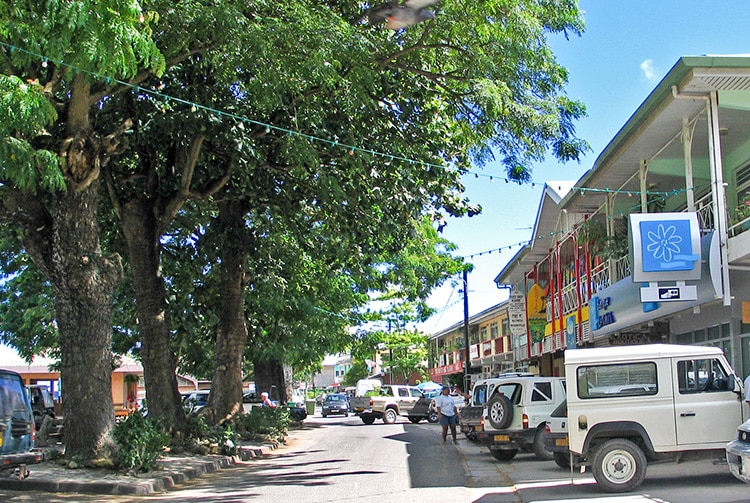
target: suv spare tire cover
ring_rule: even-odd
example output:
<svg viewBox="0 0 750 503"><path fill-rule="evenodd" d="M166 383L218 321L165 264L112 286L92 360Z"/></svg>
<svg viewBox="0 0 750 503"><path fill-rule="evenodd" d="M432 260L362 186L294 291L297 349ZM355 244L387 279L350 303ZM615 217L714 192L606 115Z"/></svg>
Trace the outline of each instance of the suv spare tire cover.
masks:
<svg viewBox="0 0 750 503"><path fill-rule="evenodd" d="M493 428L498 429L504 429L509 427L513 418L513 409L512 404L506 396L496 394L489 400L487 407L489 421Z"/></svg>

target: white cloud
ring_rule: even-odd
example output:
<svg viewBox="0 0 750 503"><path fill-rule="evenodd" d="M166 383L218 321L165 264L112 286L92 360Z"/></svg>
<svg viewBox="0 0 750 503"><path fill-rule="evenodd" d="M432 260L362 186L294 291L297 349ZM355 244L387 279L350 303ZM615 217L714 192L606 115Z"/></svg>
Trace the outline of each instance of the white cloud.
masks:
<svg viewBox="0 0 750 503"><path fill-rule="evenodd" d="M640 68L643 74L647 81L651 82L655 82L658 78L657 72L654 67L654 63L652 59L647 59L640 64Z"/></svg>

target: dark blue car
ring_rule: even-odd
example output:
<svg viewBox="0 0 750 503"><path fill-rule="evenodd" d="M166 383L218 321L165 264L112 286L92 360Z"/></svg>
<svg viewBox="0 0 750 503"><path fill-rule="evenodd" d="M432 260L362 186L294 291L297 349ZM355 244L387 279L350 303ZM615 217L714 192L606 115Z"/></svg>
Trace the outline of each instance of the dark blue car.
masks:
<svg viewBox="0 0 750 503"><path fill-rule="evenodd" d="M29 395L19 374L11 371L0 369L0 470L4 470L23 466L41 461L43 455L39 452L33 452L35 431L34 417ZM26 477L28 473L25 469L18 474L22 477Z"/></svg>

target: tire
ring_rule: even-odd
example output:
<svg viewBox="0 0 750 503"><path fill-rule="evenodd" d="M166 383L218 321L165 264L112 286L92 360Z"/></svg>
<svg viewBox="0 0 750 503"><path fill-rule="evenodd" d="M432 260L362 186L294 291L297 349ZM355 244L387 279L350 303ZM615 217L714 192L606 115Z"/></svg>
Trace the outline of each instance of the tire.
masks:
<svg viewBox="0 0 750 503"><path fill-rule="evenodd" d="M633 442L625 439L610 439L597 448L593 455L592 464L593 475L599 485L608 492L631 492L640 486L645 478L647 463L646 457L640 448Z"/></svg>
<svg viewBox="0 0 750 503"><path fill-rule="evenodd" d="M512 404L508 398L503 395L499 395L495 394L490 400L487 405L487 408L489 421L493 428L500 430L508 428L512 422L513 416L513 409Z"/></svg>
<svg viewBox="0 0 750 503"><path fill-rule="evenodd" d="M375 421L375 417L372 415L362 415L361 418L364 424L368 425L372 425Z"/></svg>
<svg viewBox="0 0 750 503"><path fill-rule="evenodd" d="M420 422L423 418L418 416L409 416L409 419L411 423L416 424Z"/></svg>
<svg viewBox="0 0 750 503"><path fill-rule="evenodd" d="M397 418L397 412L395 409L389 408L384 411L383 416L383 422L386 424L393 424L396 422Z"/></svg>
<svg viewBox="0 0 750 503"><path fill-rule="evenodd" d="M428 413L427 420L428 422L433 424L438 422L439 420L437 412L438 411L432 410Z"/></svg>
<svg viewBox="0 0 750 503"><path fill-rule="evenodd" d="M509 461L514 458L518 451L516 448L512 450L490 450L491 454L496 460L503 461Z"/></svg>
<svg viewBox="0 0 750 503"><path fill-rule="evenodd" d="M553 452L553 458L558 467L565 469L570 469L570 452Z"/></svg>
<svg viewBox="0 0 750 503"><path fill-rule="evenodd" d="M537 459L543 461L548 461L553 459L553 452L546 449L544 445L544 429L542 425L538 428L534 438L532 449Z"/></svg>

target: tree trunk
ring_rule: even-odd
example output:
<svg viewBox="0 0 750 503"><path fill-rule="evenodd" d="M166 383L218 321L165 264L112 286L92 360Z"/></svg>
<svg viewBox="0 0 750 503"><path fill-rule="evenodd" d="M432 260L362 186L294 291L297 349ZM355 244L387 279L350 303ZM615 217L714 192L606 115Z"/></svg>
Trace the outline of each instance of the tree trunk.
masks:
<svg viewBox="0 0 750 503"><path fill-rule="evenodd" d="M112 457L114 446L112 433L114 425L114 410L111 391L112 358L111 347L113 293L120 279L122 270L119 257L105 258L100 247L98 219L99 184L96 180L80 191L70 189L56 194L54 206L51 210L52 223L51 256L47 268L55 295L56 316L60 336L61 372L66 457L87 460Z"/></svg>
<svg viewBox="0 0 750 503"><path fill-rule="evenodd" d="M288 402L291 396L292 382L292 368L273 359L268 361L254 361L254 374L257 392L269 392L270 398L284 404Z"/></svg>
<svg viewBox="0 0 750 503"><path fill-rule="evenodd" d="M216 353L211 395L205 413L210 424L220 424L242 410L242 367L243 355L248 335L244 312L245 266L253 237L244 220L248 205L240 201L230 200L219 205L218 225L223 237L224 245L221 258L220 317L216 337Z"/></svg>
<svg viewBox="0 0 750 503"><path fill-rule="evenodd" d="M186 420L180 397L176 374L176 358L171 345L171 320L161 268L159 236L152 206L149 202L141 199L134 199L121 207L122 229L127 245L135 292L141 344L141 353L146 391L146 404L151 417L162 420L174 431L180 431L185 424Z"/></svg>

